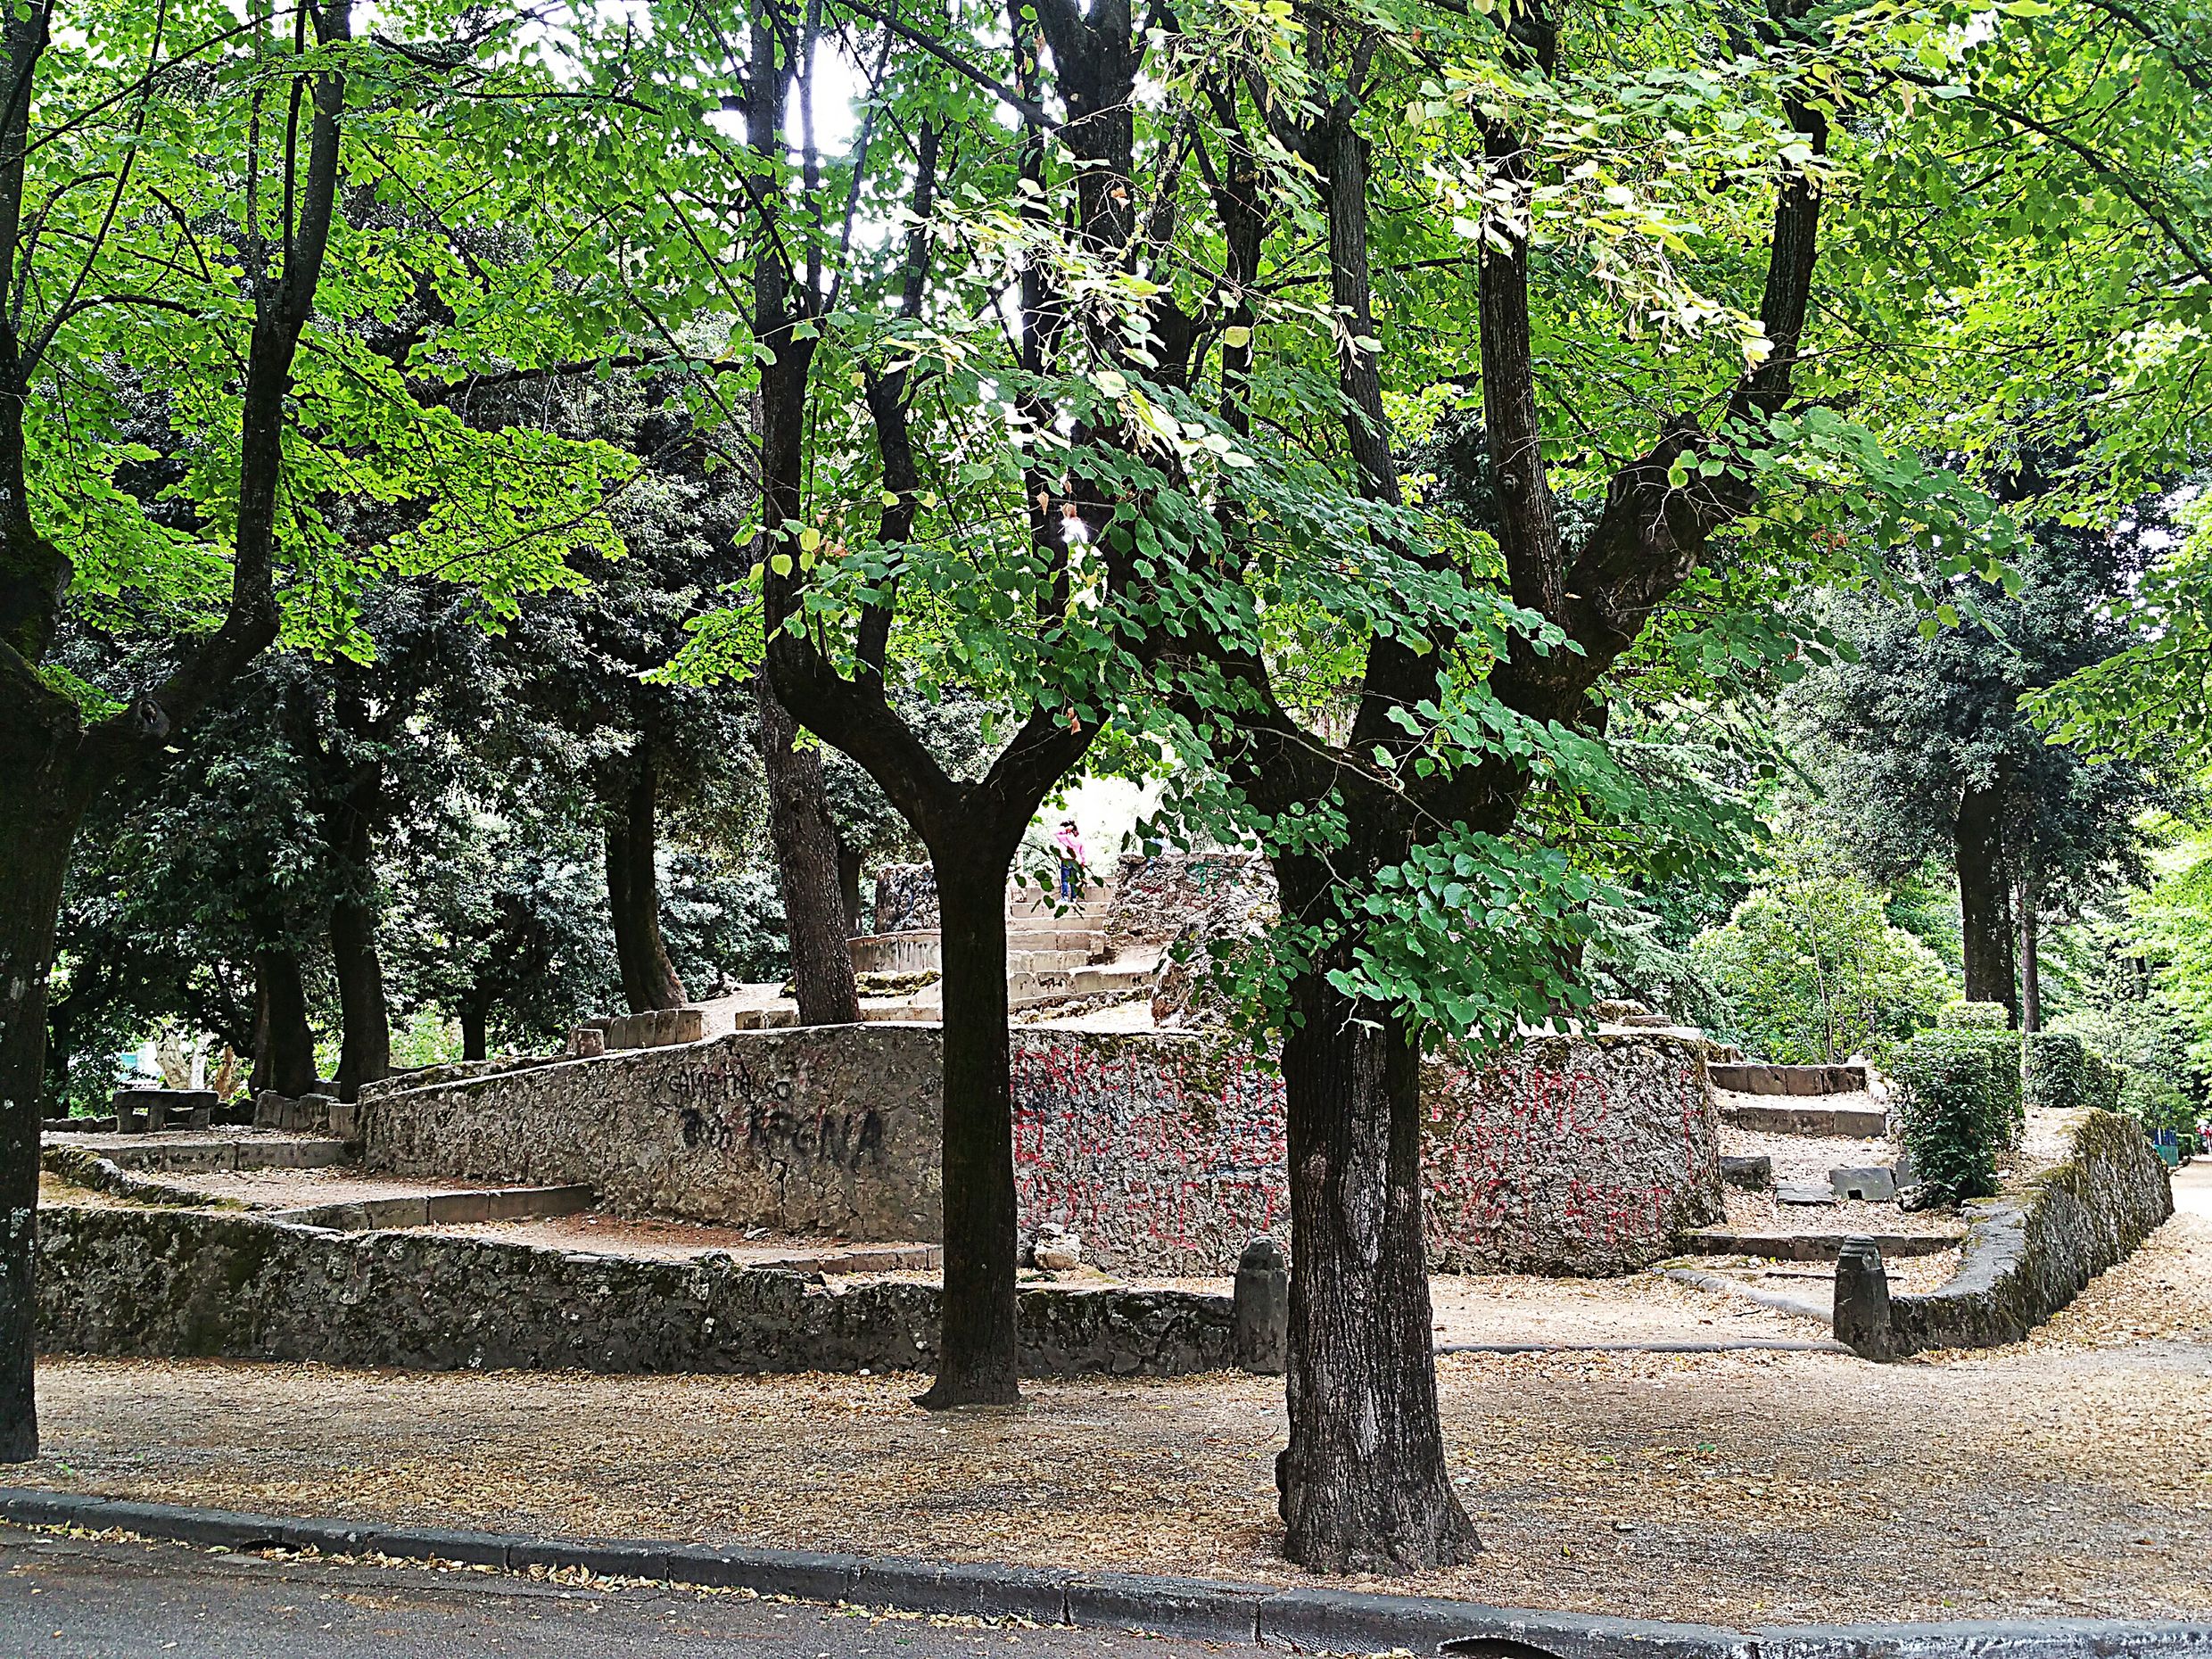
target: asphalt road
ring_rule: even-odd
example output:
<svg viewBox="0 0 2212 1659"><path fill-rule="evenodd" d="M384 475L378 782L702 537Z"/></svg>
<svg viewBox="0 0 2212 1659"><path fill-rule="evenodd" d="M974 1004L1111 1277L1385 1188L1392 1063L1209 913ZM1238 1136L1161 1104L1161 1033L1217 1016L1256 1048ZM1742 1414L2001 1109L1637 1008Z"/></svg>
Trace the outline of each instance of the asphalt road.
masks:
<svg viewBox="0 0 2212 1659"><path fill-rule="evenodd" d="M569 1589L511 1575L217 1555L187 1546L101 1542L12 1532L0 1539L0 1655L12 1659L450 1659L478 1655L518 1659L1196 1659L1201 1655L1256 1654L1253 1648L1065 1630L993 1626L978 1621L842 1613L819 1605L661 1589Z"/></svg>

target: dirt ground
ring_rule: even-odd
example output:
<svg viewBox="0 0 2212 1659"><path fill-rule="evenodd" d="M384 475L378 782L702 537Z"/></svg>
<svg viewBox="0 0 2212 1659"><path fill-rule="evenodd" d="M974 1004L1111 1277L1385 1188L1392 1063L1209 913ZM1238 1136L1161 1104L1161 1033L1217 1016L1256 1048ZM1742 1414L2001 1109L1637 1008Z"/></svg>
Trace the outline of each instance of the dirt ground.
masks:
<svg viewBox="0 0 2212 1659"><path fill-rule="evenodd" d="M1463 1596L1496 1603L1719 1621L1978 1616L2043 1613L2203 1615L2212 1609L2212 1166L2177 1179L2178 1217L2026 1345L1879 1366L1830 1354L1760 1352L1446 1357L1439 1367L1452 1463L1489 1548L1471 1568L1363 1586ZM909 1403L916 1378L623 1378L568 1374L372 1374L288 1366L51 1359L41 1374L46 1456L21 1478L107 1492L367 1518L1151 1570L1283 1581L1301 1577L1281 1561L1269 1465L1284 1432L1281 1384L1244 1377L1032 1383L1022 1408L929 1416ZM1726 1299L1680 1295L1734 1327Z"/></svg>

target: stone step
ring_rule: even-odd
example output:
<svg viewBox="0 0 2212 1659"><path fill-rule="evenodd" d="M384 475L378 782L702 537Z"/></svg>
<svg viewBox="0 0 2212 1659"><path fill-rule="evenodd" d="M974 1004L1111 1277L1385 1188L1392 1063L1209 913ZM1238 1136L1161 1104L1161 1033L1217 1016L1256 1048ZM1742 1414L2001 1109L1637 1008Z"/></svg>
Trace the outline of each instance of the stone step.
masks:
<svg viewBox="0 0 2212 1659"><path fill-rule="evenodd" d="M1869 1238L1886 1259L1933 1255L1960 1245L1963 1234L1743 1234L1715 1229L1692 1232L1686 1240L1688 1253L1698 1255L1741 1255L1758 1259L1807 1261L1836 1259L1847 1237Z"/></svg>
<svg viewBox="0 0 2212 1659"><path fill-rule="evenodd" d="M1865 1092L1869 1083L1864 1064L1786 1065L1760 1062L1707 1062L1707 1078L1713 1086L1733 1092L1775 1096L1813 1096Z"/></svg>
<svg viewBox="0 0 2212 1659"><path fill-rule="evenodd" d="M1873 1139L1887 1135L1887 1113L1884 1109L1829 1107L1778 1102L1771 1104L1726 1103L1720 1108L1722 1123L1744 1129L1770 1133Z"/></svg>
<svg viewBox="0 0 2212 1659"><path fill-rule="evenodd" d="M1089 953L1080 950L1032 949L1009 950L1008 957L1009 973L1028 972L1036 974L1064 973L1085 967L1089 959Z"/></svg>
<svg viewBox="0 0 2212 1659"><path fill-rule="evenodd" d="M1108 966L1076 968L1071 976L1071 990L1077 995L1092 995L1108 992L1141 989L1149 986L1152 978L1151 970L1138 967Z"/></svg>
<svg viewBox="0 0 2212 1659"><path fill-rule="evenodd" d="M1089 954L1102 950L1106 936L1103 929L1043 925L1009 921L1008 942L1010 949L1075 950Z"/></svg>

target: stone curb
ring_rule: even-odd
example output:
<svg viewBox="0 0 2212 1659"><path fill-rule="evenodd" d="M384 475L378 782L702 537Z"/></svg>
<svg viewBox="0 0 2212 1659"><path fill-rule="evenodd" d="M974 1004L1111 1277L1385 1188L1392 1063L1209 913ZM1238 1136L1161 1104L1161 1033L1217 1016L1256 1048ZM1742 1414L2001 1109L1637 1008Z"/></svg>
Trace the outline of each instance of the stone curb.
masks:
<svg viewBox="0 0 2212 1659"><path fill-rule="evenodd" d="M2212 1659L2212 1622L2071 1620L1769 1627L1754 1630L1495 1607L1470 1602L1151 1576L741 1548L724 1550L662 1542L581 1542L430 1527L386 1527L310 1518L286 1518L25 1488L0 1488L0 1522L110 1531L236 1550L280 1548L524 1570L538 1566L914 1612L1000 1617L1330 1653L1467 1654L1488 1659L2114 1659L2183 1655Z"/></svg>

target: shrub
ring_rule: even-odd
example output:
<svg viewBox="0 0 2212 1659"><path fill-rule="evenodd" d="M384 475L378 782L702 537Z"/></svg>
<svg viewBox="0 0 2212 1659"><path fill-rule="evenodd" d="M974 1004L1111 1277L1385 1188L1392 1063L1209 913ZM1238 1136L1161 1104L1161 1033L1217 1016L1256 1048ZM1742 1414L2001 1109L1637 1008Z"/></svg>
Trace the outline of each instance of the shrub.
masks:
<svg viewBox="0 0 2212 1659"><path fill-rule="evenodd" d="M2018 1044L1983 1029L1943 1028L1916 1035L1892 1060L1892 1071L1901 1088L1897 1112L1902 1141L1920 1177L1960 1200L1992 1196L1997 1189L1997 1157L2014 1135L2021 1115Z"/></svg>
<svg viewBox="0 0 2212 1659"><path fill-rule="evenodd" d="M2128 1068L2092 1051L2086 1053L2084 1105L2107 1110L2117 1110L2130 1072Z"/></svg>
<svg viewBox="0 0 2212 1659"><path fill-rule="evenodd" d="M1702 934L1690 946L1689 958L1730 1003L1729 1035L1746 1049L1783 1062L1828 1063L1861 1052L1881 1063L1897 1043L1934 1020L1956 991L1940 961L1914 937L1887 922L1878 896L1855 877L1785 871L1777 880L1746 896L1727 924Z"/></svg>
<svg viewBox="0 0 2212 1659"><path fill-rule="evenodd" d="M2045 1031L2027 1034L2024 1039L2026 1060L2026 1103L2039 1109L2070 1109L2092 1103L2088 1051L2079 1037L2069 1033Z"/></svg>
<svg viewBox="0 0 2212 1659"><path fill-rule="evenodd" d="M1956 1030L2003 1031L2010 1028L2010 1012L2004 1004L1992 1002L1970 1002L1962 1000L1952 1002L1942 1011L1936 1021L1939 1028Z"/></svg>
<svg viewBox="0 0 2212 1659"><path fill-rule="evenodd" d="M2150 1073L2128 1070L2118 1099L2118 1110L2141 1122L2147 1130L2173 1129L2180 1132L2195 1130L2195 1110L2188 1097L2167 1079Z"/></svg>

